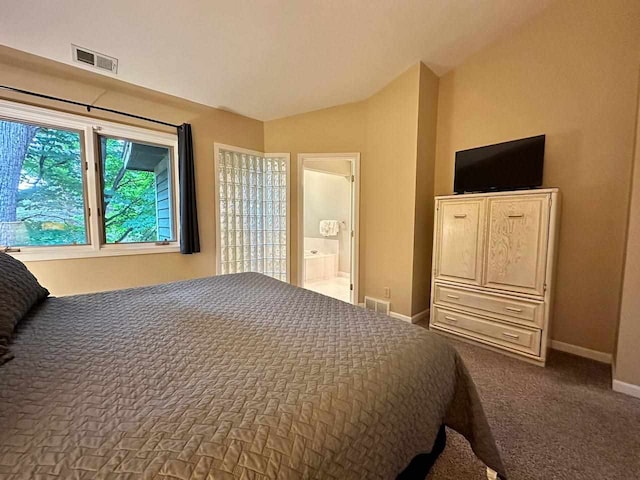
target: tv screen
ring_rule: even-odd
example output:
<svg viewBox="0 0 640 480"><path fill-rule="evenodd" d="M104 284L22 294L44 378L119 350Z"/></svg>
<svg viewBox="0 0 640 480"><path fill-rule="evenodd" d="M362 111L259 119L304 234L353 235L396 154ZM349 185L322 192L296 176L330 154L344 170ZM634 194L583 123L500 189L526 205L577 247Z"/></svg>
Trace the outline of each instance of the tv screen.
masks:
<svg viewBox="0 0 640 480"><path fill-rule="evenodd" d="M522 189L542 186L545 139L545 135L533 137L465 150L456 152L454 189L455 193L500 191Z"/></svg>

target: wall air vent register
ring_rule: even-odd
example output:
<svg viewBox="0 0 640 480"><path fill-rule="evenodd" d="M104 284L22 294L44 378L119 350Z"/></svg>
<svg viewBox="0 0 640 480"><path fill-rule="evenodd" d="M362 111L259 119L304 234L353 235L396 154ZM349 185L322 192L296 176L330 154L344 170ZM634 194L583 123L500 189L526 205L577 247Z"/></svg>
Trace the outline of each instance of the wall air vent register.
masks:
<svg viewBox="0 0 640 480"><path fill-rule="evenodd" d="M365 296L364 308L371 310L376 312L385 314L386 315L390 315L390 302L371 297Z"/></svg>
<svg viewBox="0 0 640 480"><path fill-rule="evenodd" d="M109 72L113 74L117 74L118 63L118 59L99 53L83 47L72 45L72 54L74 62L87 66L93 67L95 69Z"/></svg>

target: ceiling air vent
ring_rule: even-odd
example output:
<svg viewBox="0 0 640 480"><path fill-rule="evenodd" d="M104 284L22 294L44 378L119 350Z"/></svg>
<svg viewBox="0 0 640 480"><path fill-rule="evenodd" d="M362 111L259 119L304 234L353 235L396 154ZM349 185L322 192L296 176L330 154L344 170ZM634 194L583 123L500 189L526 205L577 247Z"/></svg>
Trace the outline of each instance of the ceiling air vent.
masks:
<svg viewBox="0 0 640 480"><path fill-rule="evenodd" d="M85 48L74 45L72 45L73 59L75 62L90 66L96 69L106 71L115 74L117 73L118 61L116 58L107 56Z"/></svg>
<svg viewBox="0 0 640 480"><path fill-rule="evenodd" d="M389 315L390 311L390 302L381 300L371 297L365 296L364 300L365 300L364 304L365 308L371 310L388 315Z"/></svg>

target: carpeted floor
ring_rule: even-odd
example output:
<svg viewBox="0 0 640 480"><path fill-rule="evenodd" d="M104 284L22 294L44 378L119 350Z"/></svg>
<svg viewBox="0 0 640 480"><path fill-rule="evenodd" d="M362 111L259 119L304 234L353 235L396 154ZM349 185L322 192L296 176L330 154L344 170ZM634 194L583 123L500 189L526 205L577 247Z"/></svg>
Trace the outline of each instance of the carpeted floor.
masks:
<svg viewBox="0 0 640 480"><path fill-rule="evenodd" d="M553 350L545 369L461 342L451 341L460 353L475 381L511 480L629 480L640 479L640 400L611 391L610 366ZM464 438L448 429L447 446L429 476L429 480L475 480L486 479L485 468L476 458Z"/></svg>

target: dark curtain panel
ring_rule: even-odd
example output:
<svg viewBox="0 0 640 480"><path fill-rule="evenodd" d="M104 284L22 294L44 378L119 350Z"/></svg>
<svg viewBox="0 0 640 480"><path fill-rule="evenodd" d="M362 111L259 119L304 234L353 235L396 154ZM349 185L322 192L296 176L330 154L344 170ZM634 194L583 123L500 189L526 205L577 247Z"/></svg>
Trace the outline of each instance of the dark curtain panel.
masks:
<svg viewBox="0 0 640 480"><path fill-rule="evenodd" d="M200 252L200 245L197 213L196 192L194 160L191 125L186 123L178 127L179 171L180 193L180 248L182 254L190 254Z"/></svg>

